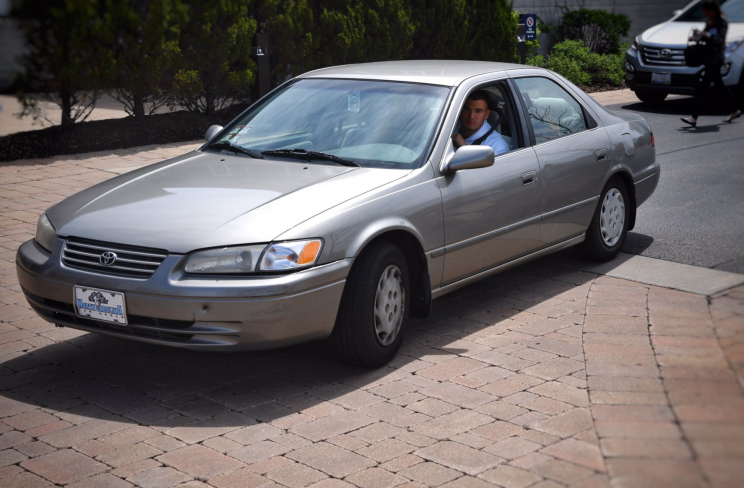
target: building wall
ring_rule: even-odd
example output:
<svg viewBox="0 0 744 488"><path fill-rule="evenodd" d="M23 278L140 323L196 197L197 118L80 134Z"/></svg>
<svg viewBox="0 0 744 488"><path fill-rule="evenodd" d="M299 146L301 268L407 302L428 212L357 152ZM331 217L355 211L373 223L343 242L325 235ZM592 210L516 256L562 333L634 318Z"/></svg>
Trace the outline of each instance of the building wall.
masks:
<svg viewBox="0 0 744 488"><path fill-rule="evenodd" d="M633 38L650 27L670 19L675 10L684 8L692 0L513 0L514 9L522 13L536 13L540 20L554 25L558 23L562 15L562 7L566 7L571 10L582 7L590 9L603 9L614 12L628 15L632 21L629 38Z"/></svg>

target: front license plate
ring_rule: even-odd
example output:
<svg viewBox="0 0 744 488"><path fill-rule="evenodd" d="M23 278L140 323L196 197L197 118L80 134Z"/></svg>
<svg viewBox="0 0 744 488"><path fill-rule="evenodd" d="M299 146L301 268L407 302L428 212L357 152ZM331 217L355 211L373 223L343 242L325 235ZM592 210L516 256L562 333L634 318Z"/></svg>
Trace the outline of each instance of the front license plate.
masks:
<svg viewBox="0 0 744 488"><path fill-rule="evenodd" d="M651 80L652 84L669 85L671 84L671 73L652 73L652 78Z"/></svg>
<svg viewBox="0 0 744 488"><path fill-rule="evenodd" d="M81 317L125 325L127 324L124 293L79 286L74 286L74 303L77 315Z"/></svg>

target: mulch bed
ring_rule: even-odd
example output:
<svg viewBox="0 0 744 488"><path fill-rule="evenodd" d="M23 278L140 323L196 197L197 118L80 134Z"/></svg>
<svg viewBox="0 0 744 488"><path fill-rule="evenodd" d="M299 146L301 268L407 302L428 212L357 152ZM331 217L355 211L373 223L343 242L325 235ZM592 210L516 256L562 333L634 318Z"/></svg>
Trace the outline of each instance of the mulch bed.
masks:
<svg viewBox="0 0 744 488"><path fill-rule="evenodd" d="M58 126L12 134L0 138L0 162L100 151L120 149L153 144L159 144L203 140L208 127L215 124L226 125L248 106L242 103L232 107L223 113L209 117L199 114L183 111L147 116L142 122L137 122L131 117L84 122L64 130Z"/></svg>
<svg viewBox="0 0 744 488"><path fill-rule="evenodd" d="M592 93L610 91L619 90L627 88L623 80L622 85L618 86L607 84L599 84L595 85L581 86L582 90L588 93Z"/></svg>

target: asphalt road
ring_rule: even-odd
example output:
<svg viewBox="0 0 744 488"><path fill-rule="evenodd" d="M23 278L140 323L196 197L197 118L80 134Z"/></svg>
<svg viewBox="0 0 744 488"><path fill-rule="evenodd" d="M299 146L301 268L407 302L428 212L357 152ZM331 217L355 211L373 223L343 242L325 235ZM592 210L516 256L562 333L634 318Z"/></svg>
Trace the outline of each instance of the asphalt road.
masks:
<svg viewBox="0 0 744 488"><path fill-rule="evenodd" d="M684 127L679 117L690 115L693 105L693 99L685 97L665 101L660 107L637 103L608 106L608 110L638 113L646 119L655 134L658 161L661 165L661 178L655 193L638 211L636 227L629 233L623 252L744 274L744 116L731 124L721 123L731 109L723 106L713 107L699 119L697 129Z"/></svg>

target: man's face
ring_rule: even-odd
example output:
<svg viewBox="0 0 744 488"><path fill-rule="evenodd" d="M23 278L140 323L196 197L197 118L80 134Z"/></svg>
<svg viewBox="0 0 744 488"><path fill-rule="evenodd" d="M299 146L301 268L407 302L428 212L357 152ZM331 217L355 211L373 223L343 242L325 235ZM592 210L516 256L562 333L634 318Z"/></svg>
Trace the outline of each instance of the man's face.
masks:
<svg viewBox="0 0 744 488"><path fill-rule="evenodd" d="M486 101L482 100L467 100L463 109L460 119L463 128L465 128L467 132L473 133L477 131L482 127L484 122L490 114Z"/></svg>

